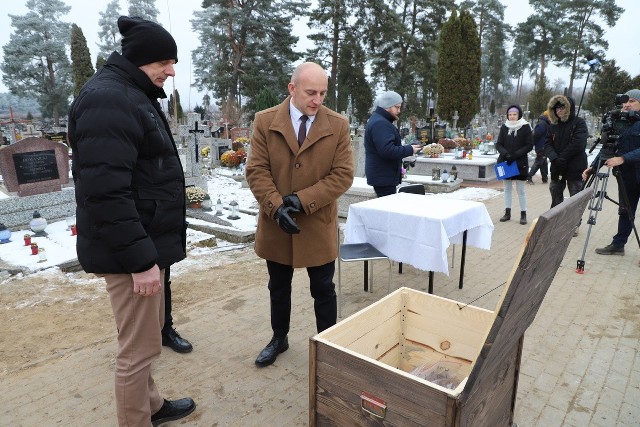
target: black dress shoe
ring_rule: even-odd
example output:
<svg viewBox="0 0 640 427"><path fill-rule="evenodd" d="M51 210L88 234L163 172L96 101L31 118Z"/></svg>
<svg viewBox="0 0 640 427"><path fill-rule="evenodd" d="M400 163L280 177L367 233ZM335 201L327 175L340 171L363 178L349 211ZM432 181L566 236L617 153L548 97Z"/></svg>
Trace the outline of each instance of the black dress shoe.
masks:
<svg viewBox="0 0 640 427"><path fill-rule="evenodd" d="M269 343L260 353L257 358L255 362L256 365L262 367L270 365L274 363L278 355L279 354L285 351L289 348L287 335L283 337L274 336Z"/></svg>
<svg viewBox="0 0 640 427"><path fill-rule="evenodd" d="M172 401L164 399L164 403L160 410L151 416L151 420L153 427L155 427L167 422L180 419L187 416L195 410L196 405L193 399L187 397Z"/></svg>
<svg viewBox="0 0 640 427"><path fill-rule="evenodd" d="M181 353L187 353L192 351L192 346L190 342L182 338L172 327L167 330L163 329L162 334L162 345L169 347L176 352Z"/></svg>

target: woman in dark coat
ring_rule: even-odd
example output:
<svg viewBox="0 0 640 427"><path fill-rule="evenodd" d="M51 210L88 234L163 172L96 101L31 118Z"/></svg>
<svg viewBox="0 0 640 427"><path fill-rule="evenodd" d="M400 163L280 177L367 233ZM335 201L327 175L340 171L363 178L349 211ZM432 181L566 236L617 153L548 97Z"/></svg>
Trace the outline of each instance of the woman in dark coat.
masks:
<svg viewBox="0 0 640 427"><path fill-rule="evenodd" d="M528 122L522 117L523 113L520 107L516 105L510 105L507 110L507 121L501 126L498 138L496 143L496 147L499 153L498 163L506 161L509 165L514 162L518 165L519 174L504 180L505 215L499 219L502 223L511 219L512 193L512 182L516 182L516 190L518 194L519 204L521 212L520 224L527 224L526 213L526 202L525 187L524 183L528 176L528 154L533 148L532 129Z"/></svg>

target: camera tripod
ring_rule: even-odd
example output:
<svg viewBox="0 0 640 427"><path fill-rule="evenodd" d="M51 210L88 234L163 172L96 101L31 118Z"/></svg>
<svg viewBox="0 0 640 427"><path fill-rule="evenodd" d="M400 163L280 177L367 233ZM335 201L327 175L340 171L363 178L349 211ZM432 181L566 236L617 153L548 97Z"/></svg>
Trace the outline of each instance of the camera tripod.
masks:
<svg viewBox="0 0 640 427"><path fill-rule="evenodd" d="M611 172L616 179L623 201L616 201L609 197L606 190L610 173L608 167L606 172L599 172L606 160L601 158L595 171L586 182L585 189L593 184L593 192L587 208L590 212L588 222L588 227L581 258L577 260L577 265L576 272L580 274L584 273L585 262L584 260L592 228L596 223L598 214L602 209L603 203L605 199L610 201L625 210L632 225L636 240L640 248L640 239L634 221L634 216L629 208L629 201L624 183L620 176L620 172L617 166L612 168Z"/></svg>

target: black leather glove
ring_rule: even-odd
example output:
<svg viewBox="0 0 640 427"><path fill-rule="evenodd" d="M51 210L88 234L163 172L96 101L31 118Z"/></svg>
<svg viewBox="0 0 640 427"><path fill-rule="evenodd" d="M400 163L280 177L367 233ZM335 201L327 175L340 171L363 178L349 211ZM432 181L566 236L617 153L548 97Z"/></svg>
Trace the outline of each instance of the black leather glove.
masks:
<svg viewBox="0 0 640 427"><path fill-rule="evenodd" d="M506 153L504 158L508 165L510 165L512 164L514 160L512 155L510 153Z"/></svg>
<svg viewBox="0 0 640 427"><path fill-rule="evenodd" d="M290 234L296 234L300 233L300 229L296 223L289 214L292 213L297 213L300 211L292 207L288 207L283 204L276 211L274 216L276 221L280 227L285 233Z"/></svg>
<svg viewBox="0 0 640 427"><path fill-rule="evenodd" d="M301 202L299 198L296 194L291 194L282 198L285 206L290 207L292 207L298 210L298 212L304 212Z"/></svg>
<svg viewBox="0 0 640 427"><path fill-rule="evenodd" d="M515 161L513 159L509 159L511 160L507 160L507 165L511 166L510 165Z"/></svg>

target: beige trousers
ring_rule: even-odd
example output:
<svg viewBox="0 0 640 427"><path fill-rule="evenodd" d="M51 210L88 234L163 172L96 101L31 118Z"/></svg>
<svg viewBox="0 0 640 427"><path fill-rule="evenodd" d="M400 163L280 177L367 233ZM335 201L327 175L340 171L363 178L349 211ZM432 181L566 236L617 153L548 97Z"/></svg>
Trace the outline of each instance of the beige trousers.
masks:
<svg viewBox="0 0 640 427"><path fill-rule="evenodd" d="M164 323L164 293L163 288L154 296L141 296L133 292L133 280L131 274L108 274L103 276L106 282L106 289L109 295L118 332L118 346L115 370L115 392L118 422L120 426L151 426L151 416L161 408L164 401L158 391L151 374L151 363L160 355L162 347L161 338L161 330ZM164 270L160 270L160 284L164 283Z"/></svg>

